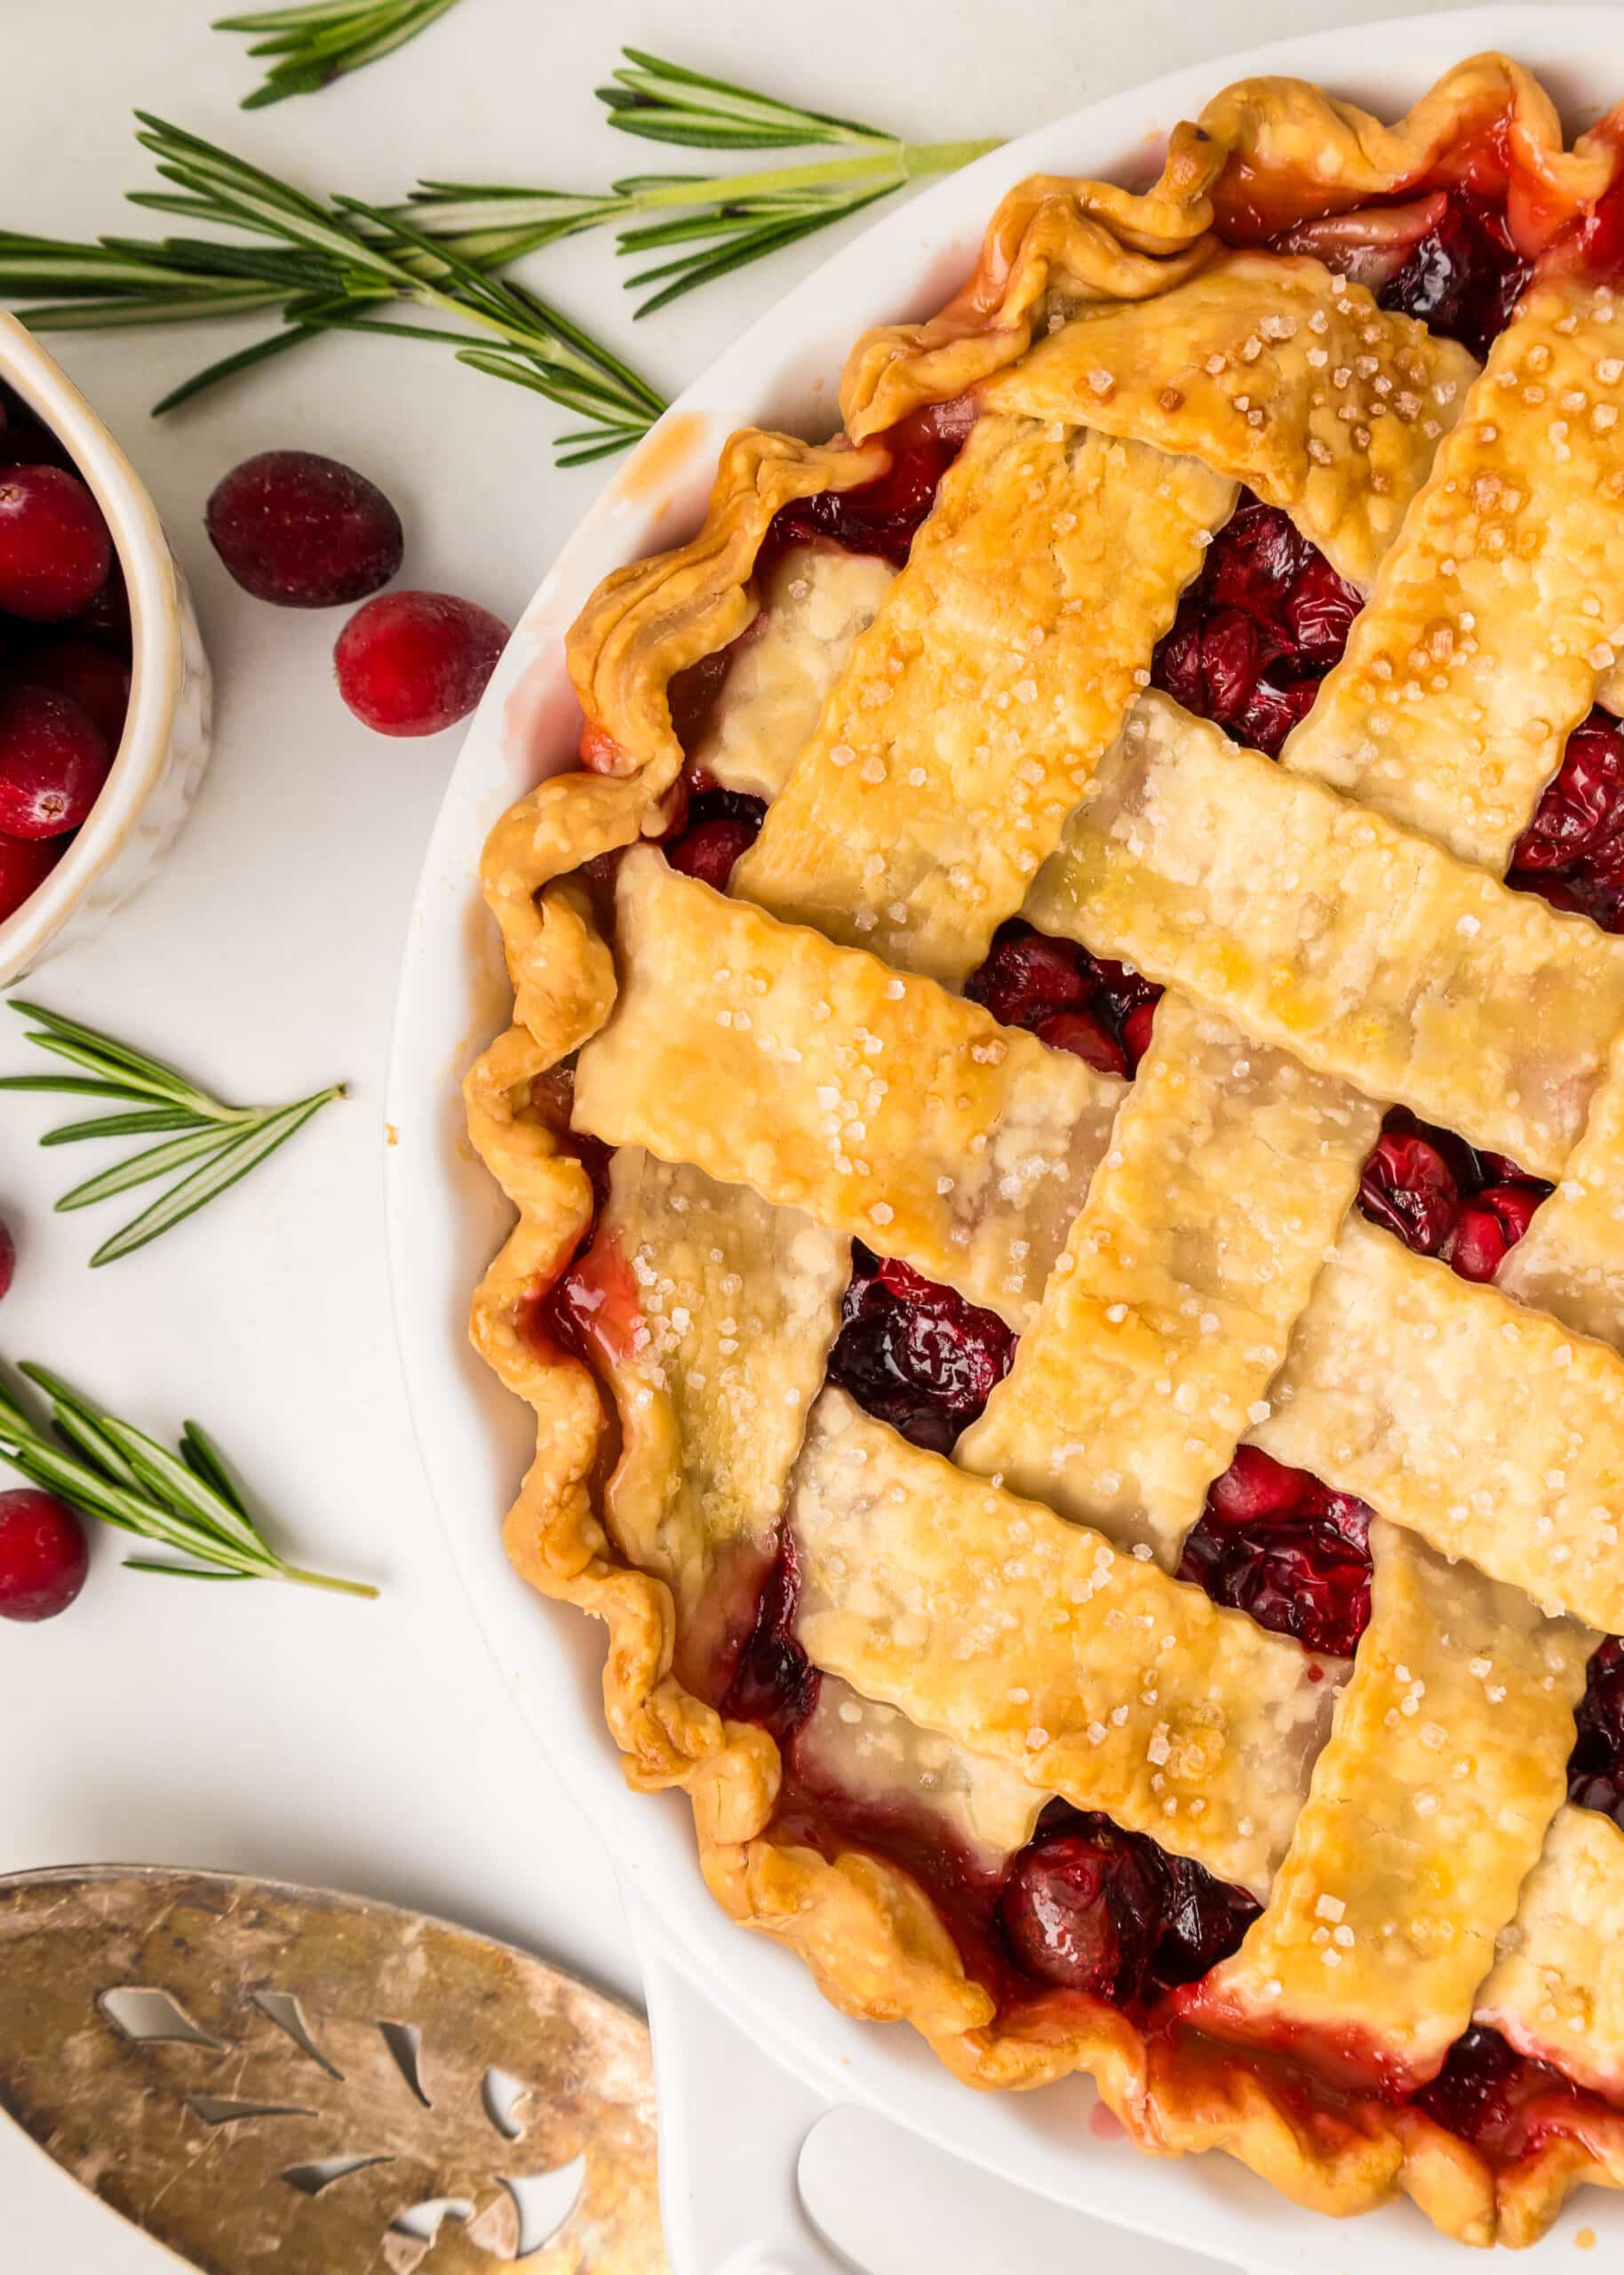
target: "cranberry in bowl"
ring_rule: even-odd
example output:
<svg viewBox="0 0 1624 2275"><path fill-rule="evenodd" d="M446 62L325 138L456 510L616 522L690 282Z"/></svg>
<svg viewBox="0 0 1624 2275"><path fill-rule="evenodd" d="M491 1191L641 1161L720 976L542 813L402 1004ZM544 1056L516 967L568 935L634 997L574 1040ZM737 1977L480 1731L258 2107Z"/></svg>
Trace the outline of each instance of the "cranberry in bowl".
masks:
<svg viewBox="0 0 1624 2275"><path fill-rule="evenodd" d="M146 878L176 832L200 778L209 750L210 679L191 604L152 502L125 457L86 402L25 327L0 311L0 986L20 976L60 945L88 937Z"/></svg>

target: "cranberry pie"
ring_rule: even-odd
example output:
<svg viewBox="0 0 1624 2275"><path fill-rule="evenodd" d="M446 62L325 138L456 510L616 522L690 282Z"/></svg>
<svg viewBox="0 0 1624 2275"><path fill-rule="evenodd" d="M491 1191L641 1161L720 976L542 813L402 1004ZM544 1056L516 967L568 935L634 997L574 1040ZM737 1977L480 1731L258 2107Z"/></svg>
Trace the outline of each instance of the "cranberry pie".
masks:
<svg viewBox="0 0 1624 2275"><path fill-rule="evenodd" d="M568 662L585 716L578 770L547 778L497 825L482 870L515 992L513 1022L468 1076L470 1131L519 1221L474 1298L477 1346L537 1417L537 1453L506 1530L521 1573L609 1623L605 1707L633 1784L690 1794L707 1882L732 1916L796 1949L848 2012L909 2022L973 2085L1025 2087L1082 2069L1144 2149L1224 2148L1303 2204L1350 2214L1403 2191L1459 2239L1531 2241L1580 2180L1624 2184L1624 119L1565 143L1551 100L1520 67L1493 54L1464 63L1392 126L1297 81L1244 81L1177 130L1149 188L1040 177L1003 199L969 282L932 321L866 334L848 361L834 441L735 434L694 541L608 578L571 632Z"/></svg>

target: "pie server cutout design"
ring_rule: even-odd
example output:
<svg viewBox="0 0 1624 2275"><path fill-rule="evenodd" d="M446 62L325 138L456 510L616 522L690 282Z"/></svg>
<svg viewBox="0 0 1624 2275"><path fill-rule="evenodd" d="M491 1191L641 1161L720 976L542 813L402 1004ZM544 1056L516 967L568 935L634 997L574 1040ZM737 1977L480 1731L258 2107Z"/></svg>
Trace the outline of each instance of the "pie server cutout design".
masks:
<svg viewBox="0 0 1624 2275"><path fill-rule="evenodd" d="M329 1892L211 1872L111 1866L0 1877L0 2103L49 2154L111 2207L210 2275L474 2275L515 2261L534 2275L667 2275L657 2197L653 2082L647 2027L630 2011L524 1952L424 1915Z"/></svg>

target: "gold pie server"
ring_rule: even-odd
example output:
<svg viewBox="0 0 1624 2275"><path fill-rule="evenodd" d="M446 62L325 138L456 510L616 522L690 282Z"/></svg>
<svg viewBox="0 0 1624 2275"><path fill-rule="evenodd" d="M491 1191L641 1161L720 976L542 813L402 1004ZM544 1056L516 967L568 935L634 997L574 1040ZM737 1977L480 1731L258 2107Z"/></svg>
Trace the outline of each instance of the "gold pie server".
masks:
<svg viewBox="0 0 1624 2275"><path fill-rule="evenodd" d="M657 2197L653 2087L647 2028L634 2014L524 1952L423 1915L328 1892L211 1872L111 1866L0 1877L0 2103L49 2154L111 2207L211 2275L472 2275L517 2261L532 2275L667 2275Z"/></svg>

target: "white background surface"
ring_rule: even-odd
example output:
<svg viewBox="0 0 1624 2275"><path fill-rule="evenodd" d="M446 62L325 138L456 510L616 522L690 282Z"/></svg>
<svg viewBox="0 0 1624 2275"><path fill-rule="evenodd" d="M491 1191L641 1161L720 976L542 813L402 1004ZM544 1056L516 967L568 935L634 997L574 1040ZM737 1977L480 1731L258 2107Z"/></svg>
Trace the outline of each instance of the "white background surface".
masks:
<svg viewBox="0 0 1624 2275"><path fill-rule="evenodd" d="M195 1415L219 1433L299 1561L377 1578L386 1592L372 1607L267 1586L199 1591L120 1571L115 1537L101 1535L86 1593L60 1623L0 1628L0 1870L106 1859L205 1864L342 1887L439 1912L530 1945L628 1995L637 1984L609 1868L501 1689L466 1608L418 1473L390 1333L379 1198L382 1073L400 943L418 863L457 743L370 738L340 707L328 664L340 615L273 612L230 587L202 536L202 506L216 478L252 450L298 445L350 459L386 488L408 525L405 581L464 592L512 619L605 475L551 470L549 406L405 343L330 339L155 426L146 408L167 386L241 336L187 331L52 341L151 485L193 584L216 673L217 754L191 820L157 881L97 942L42 970L33 993L176 1058L231 1097L277 1100L346 1077L353 1091L238 1192L151 1249L92 1276L84 1261L116 1215L51 1216L52 1195L85 1169L33 1148L52 1103L12 1098L0 1114L0 1207L19 1233L19 1278L0 1317L0 1353L48 1361L151 1428ZM1372 12L1362 0L821 0L816 11L730 0L469 0L403 53L322 95L243 118L234 108L252 71L236 42L208 32L208 0L0 0L0 226L68 235L144 228L121 194L149 180L127 116L139 102L319 188L389 199L419 173L580 188L684 159L607 132L590 94L625 40L929 140L1018 131L1184 60ZM879 2275L980 2275L1055 2263L1166 2275L1202 2264L1024 2199L861 2119L821 2139L808 2187L832 2231ZM632 327L606 237L576 240L530 264L529 276L673 392L832 242L832 234ZM174 2263L78 2191L0 2120L0 2267L12 2275L142 2275ZM0 1071L26 1065L8 1018L0 1029Z"/></svg>

